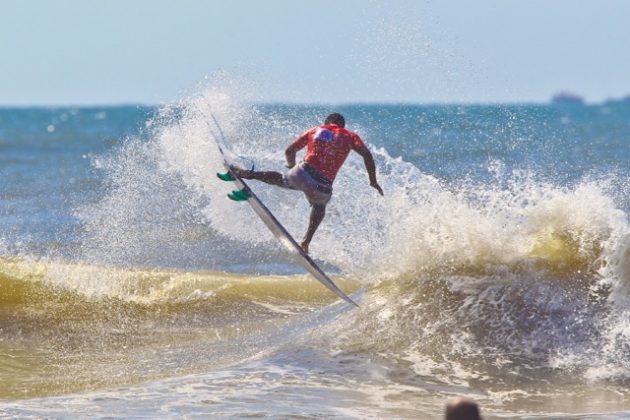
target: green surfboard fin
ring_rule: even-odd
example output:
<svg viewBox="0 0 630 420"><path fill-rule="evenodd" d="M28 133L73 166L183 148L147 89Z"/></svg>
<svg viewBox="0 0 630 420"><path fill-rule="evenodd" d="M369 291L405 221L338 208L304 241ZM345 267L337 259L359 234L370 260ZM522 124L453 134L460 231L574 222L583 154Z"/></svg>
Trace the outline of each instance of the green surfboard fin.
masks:
<svg viewBox="0 0 630 420"><path fill-rule="evenodd" d="M224 181L234 181L236 180L234 176L229 172L220 173L222 172L218 173L217 172L217 177L220 179Z"/></svg>
<svg viewBox="0 0 630 420"><path fill-rule="evenodd" d="M227 195L229 199L233 200L234 201L245 201L250 197L248 193L245 189L234 191L233 191Z"/></svg>

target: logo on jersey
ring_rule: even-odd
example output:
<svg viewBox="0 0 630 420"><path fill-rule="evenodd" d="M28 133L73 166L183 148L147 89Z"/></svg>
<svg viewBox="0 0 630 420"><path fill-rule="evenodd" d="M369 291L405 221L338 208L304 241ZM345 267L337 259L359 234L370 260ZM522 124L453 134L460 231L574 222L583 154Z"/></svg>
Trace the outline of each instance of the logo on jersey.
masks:
<svg viewBox="0 0 630 420"><path fill-rule="evenodd" d="M319 140L323 141L328 142L332 141L334 137L334 133L328 129L324 128L318 128L314 136L315 140Z"/></svg>

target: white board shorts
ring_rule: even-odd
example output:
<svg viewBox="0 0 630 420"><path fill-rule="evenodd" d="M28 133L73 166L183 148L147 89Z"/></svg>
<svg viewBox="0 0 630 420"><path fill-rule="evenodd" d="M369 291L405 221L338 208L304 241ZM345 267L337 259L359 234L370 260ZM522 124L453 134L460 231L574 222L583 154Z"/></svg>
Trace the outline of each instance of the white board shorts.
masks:
<svg viewBox="0 0 630 420"><path fill-rule="evenodd" d="M308 165L303 162L293 167L283 178L287 188L302 191L311 205L326 205L330 200L332 196L332 186L324 180L313 176L309 171L311 172L315 169L304 167Z"/></svg>

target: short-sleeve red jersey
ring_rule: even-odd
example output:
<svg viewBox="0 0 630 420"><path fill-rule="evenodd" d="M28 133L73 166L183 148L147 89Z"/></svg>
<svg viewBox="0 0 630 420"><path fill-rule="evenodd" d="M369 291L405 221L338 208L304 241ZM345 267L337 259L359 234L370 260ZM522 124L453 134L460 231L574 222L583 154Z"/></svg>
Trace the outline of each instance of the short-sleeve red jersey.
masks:
<svg viewBox="0 0 630 420"><path fill-rule="evenodd" d="M304 161L322 173L328 179L332 182L349 154L350 150L358 151L366 146L357 134L346 129L335 125L326 125L311 128L294 141L293 146L297 151L307 146L307 150Z"/></svg>

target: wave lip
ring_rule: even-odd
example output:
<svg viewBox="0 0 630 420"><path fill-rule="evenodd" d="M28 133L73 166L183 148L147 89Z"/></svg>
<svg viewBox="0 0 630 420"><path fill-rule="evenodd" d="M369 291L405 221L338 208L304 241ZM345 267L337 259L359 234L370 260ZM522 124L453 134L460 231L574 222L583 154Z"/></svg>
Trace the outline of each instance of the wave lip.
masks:
<svg viewBox="0 0 630 420"><path fill-rule="evenodd" d="M95 302L115 299L122 302L152 306L163 304L172 304L197 300L262 301L291 302L316 305L332 302L334 298L327 298L320 284L305 275L278 276L274 275L251 275L223 272L187 272L172 270L120 268L42 260L38 261L20 258L0 258L0 280L3 292L0 298L0 303L26 304L64 295L74 295L78 299ZM337 278L344 290L356 291L359 283L347 278Z"/></svg>

